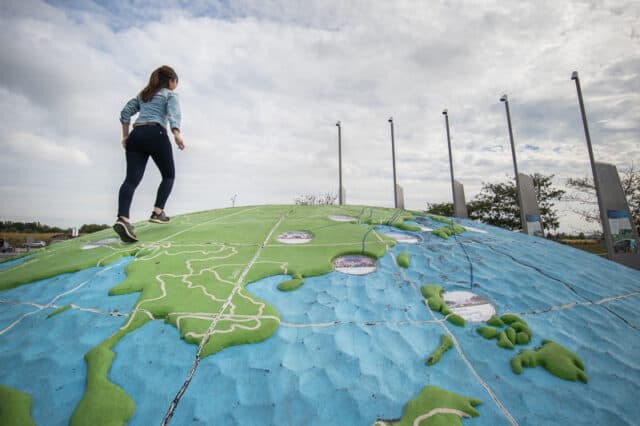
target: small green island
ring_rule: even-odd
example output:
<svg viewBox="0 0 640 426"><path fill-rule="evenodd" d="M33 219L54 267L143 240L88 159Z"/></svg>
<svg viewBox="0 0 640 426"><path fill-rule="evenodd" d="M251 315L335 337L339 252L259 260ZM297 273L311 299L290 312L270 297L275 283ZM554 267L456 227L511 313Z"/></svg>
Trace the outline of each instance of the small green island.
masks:
<svg viewBox="0 0 640 426"><path fill-rule="evenodd" d="M465 320L460 316L453 313L447 305L442 297L443 289L440 285L425 285L420 288L429 308L444 315L447 320L456 326L463 327L465 326Z"/></svg>
<svg viewBox="0 0 640 426"><path fill-rule="evenodd" d="M542 346L533 350L521 350L510 362L512 371L517 374L521 374L523 367L533 368L541 366L554 375L563 379L573 381L579 380L587 384L588 378L584 370L584 365L581 359L574 353L551 340L543 340ZM509 313L501 316L494 315L487 322L488 326L477 327L476 332L486 339L493 339L497 337L497 346L512 350L518 345L526 345L530 343L532 338L532 333L527 323L517 315ZM502 327L507 327L499 332Z"/></svg>
<svg viewBox="0 0 640 426"><path fill-rule="evenodd" d="M378 419L373 426L412 426L418 424L422 426L440 426L444 425L453 426L462 426L461 418L479 417L479 412L474 408L482 403L481 400L460 395L450 392L436 386L425 386L418 396L407 403L404 408L402 417L400 419L388 420Z"/></svg>

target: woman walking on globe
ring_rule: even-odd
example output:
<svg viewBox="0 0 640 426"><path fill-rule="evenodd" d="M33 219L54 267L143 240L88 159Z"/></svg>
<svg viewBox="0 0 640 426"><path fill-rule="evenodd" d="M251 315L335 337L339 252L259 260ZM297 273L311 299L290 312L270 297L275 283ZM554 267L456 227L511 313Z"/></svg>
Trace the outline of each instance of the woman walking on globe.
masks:
<svg viewBox="0 0 640 426"><path fill-rule="evenodd" d="M133 195L143 176L149 156L153 159L162 176L153 210L149 222L167 224L171 220L164 212L165 204L170 194L174 182L175 172L172 149L166 126L168 121L170 130L179 149L184 150L184 143L180 133L181 112L178 97L174 92L178 84L178 76L171 67L164 65L153 71L147 85L138 95L127 102L120 114L120 121L122 125L122 145L126 152L126 177L119 191L118 219L112 227L124 242L138 242L133 226L129 220L130 208ZM133 131L129 134L130 118L140 112L133 126Z"/></svg>

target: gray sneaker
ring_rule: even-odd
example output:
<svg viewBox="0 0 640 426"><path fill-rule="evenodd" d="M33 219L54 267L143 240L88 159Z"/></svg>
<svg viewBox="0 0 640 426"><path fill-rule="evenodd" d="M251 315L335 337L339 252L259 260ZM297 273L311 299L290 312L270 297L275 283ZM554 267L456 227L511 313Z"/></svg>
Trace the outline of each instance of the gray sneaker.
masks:
<svg viewBox="0 0 640 426"><path fill-rule="evenodd" d="M118 234L122 241L128 243L138 242L137 237L134 232L134 227L132 224L119 218L113 226L114 231Z"/></svg>
<svg viewBox="0 0 640 426"><path fill-rule="evenodd" d="M156 212L152 212L149 222L157 223L162 224L168 224L170 221L170 217L166 216L164 210L159 214L154 213Z"/></svg>

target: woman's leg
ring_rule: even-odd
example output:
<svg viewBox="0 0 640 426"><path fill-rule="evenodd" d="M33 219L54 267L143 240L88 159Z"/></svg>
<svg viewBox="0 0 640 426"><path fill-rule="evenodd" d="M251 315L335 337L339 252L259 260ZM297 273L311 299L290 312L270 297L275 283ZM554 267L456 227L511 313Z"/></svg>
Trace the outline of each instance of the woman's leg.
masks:
<svg viewBox="0 0 640 426"><path fill-rule="evenodd" d="M171 144L165 132L164 135L164 141L159 141L156 151L151 154L152 158L157 166L162 176L162 180L158 188L156 200L154 206L155 207L163 210L172 189L175 177L175 169L171 145Z"/></svg>
<svg viewBox="0 0 640 426"><path fill-rule="evenodd" d="M127 165L127 174L125 180L120 188L119 195L118 217L130 218L130 208L134 192L143 177L146 166L148 160L149 154L145 152L140 152L127 149L126 155Z"/></svg>

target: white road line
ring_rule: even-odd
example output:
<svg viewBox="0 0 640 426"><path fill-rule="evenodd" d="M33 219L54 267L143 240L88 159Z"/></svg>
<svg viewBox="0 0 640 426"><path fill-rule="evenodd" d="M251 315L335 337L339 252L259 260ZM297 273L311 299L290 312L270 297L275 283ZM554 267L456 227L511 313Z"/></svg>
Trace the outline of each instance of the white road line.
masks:
<svg viewBox="0 0 640 426"><path fill-rule="evenodd" d="M172 238L183 233L190 231L197 227L207 225L221 219L226 218L240 214L250 211L258 209L260 207L252 207L254 208L245 209L228 215L222 216L209 220L209 221L196 224L186 229L173 234L159 240L156 242L161 242Z"/></svg>
<svg viewBox="0 0 640 426"><path fill-rule="evenodd" d="M438 319L434 320L415 320L393 321L370 321L366 322L360 321L344 321L338 320L330 322L318 323L298 323L280 322L280 325L284 327L295 328L325 327L332 327L344 325L374 326L381 325L412 325L435 324L447 321L444 319Z"/></svg>
<svg viewBox="0 0 640 426"><path fill-rule="evenodd" d="M587 301L571 302L561 305L552 306L547 308L526 312L521 312L517 314L523 316L528 316L537 315L554 311L560 311L568 309L579 306L599 305L613 301L620 300L632 297L640 296L640 291L636 291L628 294L607 297L597 301L591 302L592 301Z"/></svg>
<svg viewBox="0 0 640 426"><path fill-rule="evenodd" d="M72 293L78 290L83 287L97 276L106 272L113 268L113 265L100 270L94 274L88 279L73 288L62 293L56 296L49 302L47 304L36 310L25 314L11 324L0 331L0 336L5 334L21 322L27 317L35 314L40 312L45 309L47 309L54 305L57 300L64 296Z"/></svg>
<svg viewBox="0 0 640 426"><path fill-rule="evenodd" d="M470 418L471 416L465 412L456 409L446 408L436 408L429 411L429 412L415 418L413 422L413 426L418 426L424 420L435 415L440 414L454 414L462 418Z"/></svg>

